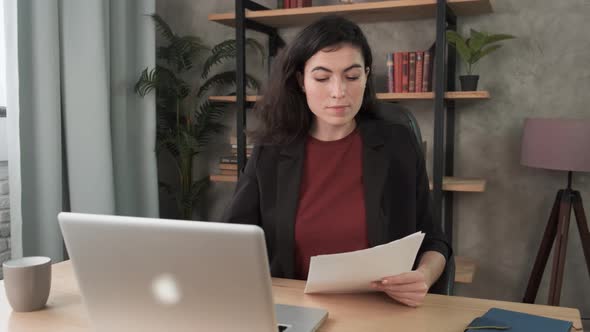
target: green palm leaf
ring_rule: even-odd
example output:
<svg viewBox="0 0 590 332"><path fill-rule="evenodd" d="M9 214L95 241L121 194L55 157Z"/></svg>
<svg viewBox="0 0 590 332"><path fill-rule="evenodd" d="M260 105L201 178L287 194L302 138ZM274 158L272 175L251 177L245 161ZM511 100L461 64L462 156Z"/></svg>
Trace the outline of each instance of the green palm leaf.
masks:
<svg viewBox="0 0 590 332"><path fill-rule="evenodd" d="M168 42L172 43L177 38L170 27L162 18L162 17L157 14L152 14L151 16L155 23L156 27L157 30L165 37Z"/></svg>
<svg viewBox="0 0 590 332"><path fill-rule="evenodd" d="M201 104L196 112L195 120L195 124L193 128L193 134L198 142L200 148L204 148L210 141L213 135L221 132L225 129L224 125L218 122L225 113L225 109L220 107L216 104L207 101Z"/></svg>
<svg viewBox="0 0 590 332"><path fill-rule="evenodd" d="M486 42L487 36L486 34L477 31L473 29L471 29L471 36L467 44L472 51L479 51Z"/></svg>
<svg viewBox="0 0 590 332"><path fill-rule="evenodd" d="M449 30L446 34L449 44L453 45L457 50L462 59L466 62L469 63L471 59L471 51L465 40L455 31Z"/></svg>
<svg viewBox="0 0 590 332"><path fill-rule="evenodd" d="M220 120L225 112L224 108L219 106L221 105L207 100L201 104L200 104L196 112L197 116L196 117L196 121L197 123L202 120L206 119L216 121Z"/></svg>
<svg viewBox="0 0 590 332"><path fill-rule="evenodd" d="M181 72L189 70L193 67L195 58L197 58L203 51L207 51L208 47L204 45L200 38L192 36L185 36L181 37L178 37L167 46L162 46L158 48L156 54L159 59L165 61L170 67L174 68L177 72Z"/></svg>
<svg viewBox="0 0 590 332"><path fill-rule="evenodd" d="M209 177L207 176L193 182L191 185L189 196L190 198L191 205L194 205L205 192L205 191L208 187L210 183Z"/></svg>
<svg viewBox="0 0 590 332"><path fill-rule="evenodd" d="M507 34L495 34L493 35L488 35L486 39L486 45L489 44L504 40L516 38L514 36Z"/></svg>
<svg viewBox="0 0 590 332"><path fill-rule="evenodd" d="M207 77L211 69L215 65L220 64L223 60L236 58L237 52L237 48L235 39L230 39L222 42L213 47L211 51L211 55L207 58L203 66L203 70L201 76L203 79ZM264 61L264 53L265 55L264 47L254 39L250 38L246 38L246 47L253 49L258 52L261 57L262 61Z"/></svg>
<svg viewBox="0 0 590 332"><path fill-rule="evenodd" d="M195 136L199 141L200 145L204 147L208 145L212 141L216 135L224 131L227 127L222 124L217 122L211 122L205 127L201 128L201 130L195 132Z"/></svg>
<svg viewBox="0 0 590 332"><path fill-rule="evenodd" d="M163 60L177 71L180 72L188 70L193 67L193 59L203 51L208 49L199 37L193 36L184 36L180 37L175 34L167 23L157 14L150 15L155 23L157 29L160 33L168 42L168 46L162 46L157 48L156 54L158 59Z"/></svg>
<svg viewBox="0 0 590 332"><path fill-rule="evenodd" d="M204 194L210 183L208 176L207 176L191 183L190 187L187 191L180 194L179 201L179 208L191 209L195 204L202 196Z"/></svg>
<svg viewBox="0 0 590 332"><path fill-rule="evenodd" d="M156 89L157 85L156 69L149 70L147 68L142 71L139 80L135 83L134 91L138 94L143 97L153 90Z"/></svg>
<svg viewBox="0 0 590 332"><path fill-rule="evenodd" d="M483 57L487 55L500 48L503 45L492 45L482 50L474 55L473 60L474 64L476 62Z"/></svg>
<svg viewBox="0 0 590 332"><path fill-rule="evenodd" d="M182 132L181 138L182 144L184 150L183 152L191 156L195 154L196 153L201 152L200 149L201 147L199 141L189 132L184 131L186 132Z"/></svg>
<svg viewBox="0 0 590 332"><path fill-rule="evenodd" d="M158 138L158 143L156 147L157 151L160 152L163 150L167 150L171 155L177 157L180 153L180 152L176 144L176 137L172 131L167 131L169 132L162 132Z"/></svg>
<svg viewBox="0 0 590 332"><path fill-rule="evenodd" d="M201 86L197 93L197 97L201 97L208 91L212 88L217 87L231 85L236 85L236 71L227 71L215 75L210 78L205 82ZM254 89L258 89L260 85L256 79L250 75L246 74L246 87Z"/></svg>
<svg viewBox="0 0 590 332"><path fill-rule="evenodd" d="M143 96L155 89L158 90L158 94L161 96L172 96L183 99L190 93L190 85L186 82L178 77L167 68L161 66L157 66L151 70L145 69L141 74L139 79L135 86L135 92L142 96Z"/></svg>
<svg viewBox="0 0 590 332"><path fill-rule="evenodd" d="M156 128L158 133L165 133L175 130L173 129L176 125L176 112L172 110L164 109L159 109L156 113Z"/></svg>
<svg viewBox="0 0 590 332"><path fill-rule="evenodd" d="M170 65L174 65L178 72L186 71L192 69L194 60L201 52L209 50L198 37L188 36L183 37L179 38L169 46L174 50L172 51L173 57L169 60Z"/></svg>

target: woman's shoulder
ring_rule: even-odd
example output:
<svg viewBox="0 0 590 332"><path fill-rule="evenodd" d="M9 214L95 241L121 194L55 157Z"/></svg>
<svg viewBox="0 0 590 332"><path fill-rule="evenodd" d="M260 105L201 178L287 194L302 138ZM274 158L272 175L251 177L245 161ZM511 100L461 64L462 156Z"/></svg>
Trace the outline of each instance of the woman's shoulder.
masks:
<svg viewBox="0 0 590 332"><path fill-rule="evenodd" d="M362 131L364 131L380 138L387 141L399 139L411 138L412 132L408 125L395 121L384 119L369 119L361 121L359 125Z"/></svg>
<svg viewBox="0 0 590 332"><path fill-rule="evenodd" d="M386 119L372 119L361 122L360 127L364 137L364 139L368 141L369 145L373 145L384 144L387 148L393 152L403 154L413 154L419 151L417 136L407 124Z"/></svg>
<svg viewBox="0 0 590 332"><path fill-rule="evenodd" d="M259 143L255 144L253 151L252 156L260 160L272 160L279 157L284 154L288 155L297 154L300 149L303 145L301 140L296 140L288 144Z"/></svg>

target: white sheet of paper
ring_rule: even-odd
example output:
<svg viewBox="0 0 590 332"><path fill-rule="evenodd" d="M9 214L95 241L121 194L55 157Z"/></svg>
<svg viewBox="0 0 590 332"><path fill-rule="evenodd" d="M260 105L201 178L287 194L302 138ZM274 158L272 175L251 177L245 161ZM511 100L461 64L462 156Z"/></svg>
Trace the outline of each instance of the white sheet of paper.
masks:
<svg viewBox="0 0 590 332"><path fill-rule="evenodd" d="M384 277L411 271L415 259L425 235L420 231L398 240L368 249L338 254L313 256L311 259L309 273L304 293L339 293L373 291L369 284Z"/></svg>

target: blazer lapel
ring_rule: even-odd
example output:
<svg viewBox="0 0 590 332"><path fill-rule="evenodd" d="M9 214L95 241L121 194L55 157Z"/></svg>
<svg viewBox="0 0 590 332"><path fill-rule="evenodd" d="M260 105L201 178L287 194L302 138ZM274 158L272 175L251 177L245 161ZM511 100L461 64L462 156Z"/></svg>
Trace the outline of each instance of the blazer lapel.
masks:
<svg viewBox="0 0 590 332"><path fill-rule="evenodd" d="M279 158L277 174L277 221L276 234L277 246L279 253L279 258L285 278L295 278L294 263L295 262L294 253L295 221L299 197L300 185L302 178L303 163L304 157L304 139L299 139L281 149Z"/></svg>
<svg viewBox="0 0 590 332"><path fill-rule="evenodd" d="M384 139L375 121L361 122L359 127L363 142L363 152L362 171L365 200L366 220L367 226L368 242L371 247L377 245L387 242L385 222L383 213L381 212L382 206L382 195L390 162L391 157L385 148L385 144Z"/></svg>

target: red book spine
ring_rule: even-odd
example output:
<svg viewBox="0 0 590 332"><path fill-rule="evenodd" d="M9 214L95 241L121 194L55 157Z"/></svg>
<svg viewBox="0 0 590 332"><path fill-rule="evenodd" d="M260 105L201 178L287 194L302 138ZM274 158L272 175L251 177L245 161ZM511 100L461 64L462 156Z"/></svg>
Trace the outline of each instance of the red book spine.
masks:
<svg viewBox="0 0 590 332"><path fill-rule="evenodd" d="M423 70L424 60L423 62L424 52L422 51L418 51L420 52L416 52L416 85L415 83L416 92L422 92L423 88Z"/></svg>
<svg viewBox="0 0 590 332"><path fill-rule="evenodd" d="M388 52L387 57L386 64L388 76L387 77L387 92L391 93L395 91L394 84L395 78L394 73L393 54Z"/></svg>
<svg viewBox="0 0 590 332"><path fill-rule="evenodd" d="M302 8L303 6L303 0L296 0L297 6L297 8Z"/></svg>
<svg viewBox="0 0 590 332"><path fill-rule="evenodd" d="M423 92L430 92L431 90L430 78L431 76L431 55L430 51L425 51L424 56L423 77Z"/></svg>
<svg viewBox="0 0 590 332"><path fill-rule="evenodd" d="M402 93L409 92L409 52L403 52L402 55L402 72L403 70L402 77Z"/></svg>
<svg viewBox="0 0 590 332"><path fill-rule="evenodd" d="M410 52L409 55L409 85L408 92L412 93L416 91L415 89L416 77L416 52Z"/></svg>
<svg viewBox="0 0 590 332"><path fill-rule="evenodd" d="M395 52L394 54L393 52L394 70L394 92L397 93L401 93L402 89L402 61L401 53L399 52Z"/></svg>

